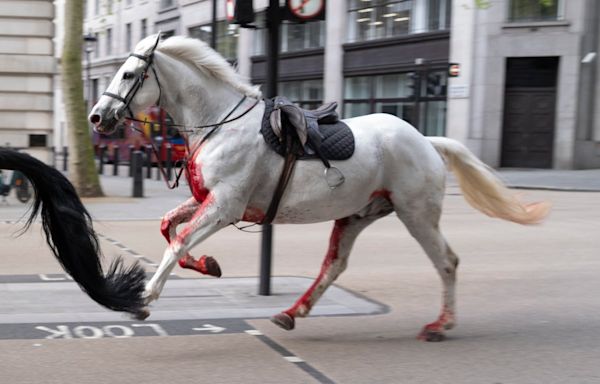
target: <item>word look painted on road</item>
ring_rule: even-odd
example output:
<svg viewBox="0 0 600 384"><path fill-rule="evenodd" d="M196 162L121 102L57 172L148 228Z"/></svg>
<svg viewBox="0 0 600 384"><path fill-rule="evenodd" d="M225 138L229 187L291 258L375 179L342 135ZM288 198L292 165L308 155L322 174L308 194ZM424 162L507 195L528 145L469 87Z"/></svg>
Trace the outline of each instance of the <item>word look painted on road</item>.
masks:
<svg viewBox="0 0 600 384"><path fill-rule="evenodd" d="M81 325L77 326L61 325L57 325L53 327L39 326L34 327L39 331L46 332L45 339L71 339L75 338L90 339L97 339L105 337L114 338L127 338L136 336L135 329L139 330L142 326L146 330L150 330L151 335L144 332L143 336L169 336L168 333L158 324L152 322L147 324L131 324L130 326L120 325L109 325L101 326Z"/></svg>

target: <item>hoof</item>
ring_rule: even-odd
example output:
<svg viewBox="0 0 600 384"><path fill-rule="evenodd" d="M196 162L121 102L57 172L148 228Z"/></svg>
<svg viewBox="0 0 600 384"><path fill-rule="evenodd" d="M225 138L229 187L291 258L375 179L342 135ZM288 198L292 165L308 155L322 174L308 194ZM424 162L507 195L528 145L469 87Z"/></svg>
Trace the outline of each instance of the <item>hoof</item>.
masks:
<svg viewBox="0 0 600 384"><path fill-rule="evenodd" d="M285 330L293 330L295 326L295 321L293 317L284 312L277 314L270 318L271 322L275 324L281 328Z"/></svg>
<svg viewBox="0 0 600 384"><path fill-rule="evenodd" d="M445 340L446 338L445 334L443 332L435 330L425 328L421 332L418 337L419 340L430 342L440 342Z"/></svg>
<svg viewBox="0 0 600 384"><path fill-rule="evenodd" d="M187 255L178 260L180 267L187 269L192 269L204 274L217 277L221 277L222 273L219 265L217 261L212 257L204 255L200 259L196 260L190 255Z"/></svg>
<svg viewBox="0 0 600 384"><path fill-rule="evenodd" d="M207 272L201 272L211 276L217 277L218 278L222 276L222 273L220 267L218 263L213 257L207 256L202 256L199 261L204 261L205 271Z"/></svg>
<svg viewBox="0 0 600 384"><path fill-rule="evenodd" d="M144 308L135 313L132 313L131 317L135 320L142 321L149 317L150 315L150 311L148 308Z"/></svg>

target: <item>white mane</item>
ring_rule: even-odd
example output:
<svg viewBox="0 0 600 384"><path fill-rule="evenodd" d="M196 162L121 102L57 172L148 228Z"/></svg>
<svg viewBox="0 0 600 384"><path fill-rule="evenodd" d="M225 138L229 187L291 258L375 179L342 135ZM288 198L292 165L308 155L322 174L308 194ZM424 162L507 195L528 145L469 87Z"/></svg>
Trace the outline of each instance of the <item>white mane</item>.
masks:
<svg viewBox="0 0 600 384"><path fill-rule="evenodd" d="M258 87L251 85L248 80L235 71L233 67L219 54L202 41L197 39L180 36L174 36L163 41L157 46L157 51L189 62L196 66L199 70L228 84L243 94L251 97L260 98L262 95ZM151 36L138 43L135 51L147 49L148 42L154 44L155 36Z"/></svg>

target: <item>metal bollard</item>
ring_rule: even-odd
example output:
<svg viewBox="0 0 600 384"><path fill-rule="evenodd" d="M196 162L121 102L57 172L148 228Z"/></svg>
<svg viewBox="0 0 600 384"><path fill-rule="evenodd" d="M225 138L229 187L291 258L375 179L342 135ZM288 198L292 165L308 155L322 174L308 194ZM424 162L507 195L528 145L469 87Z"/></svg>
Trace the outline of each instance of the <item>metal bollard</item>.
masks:
<svg viewBox="0 0 600 384"><path fill-rule="evenodd" d="M129 153L129 177L132 177L133 175L133 159L134 145L130 144L128 147Z"/></svg>
<svg viewBox="0 0 600 384"><path fill-rule="evenodd" d="M132 197L143 197L143 153L138 150L132 152L131 161L130 159L131 165L130 167L133 171L133 184Z"/></svg>
<svg viewBox="0 0 600 384"><path fill-rule="evenodd" d="M158 154L156 172L156 180L159 181L161 180L161 166L162 152L162 148L159 147Z"/></svg>
<svg viewBox="0 0 600 384"><path fill-rule="evenodd" d="M105 145L101 145L99 148L99 161L98 174L102 175L103 173L103 169L105 157L106 147Z"/></svg>
<svg viewBox="0 0 600 384"><path fill-rule="evenodd" d="M146 157L146 161L147 169L146 178L151 179L152 163L152 149L151 145L146 145L145 149Z"/></svg>
<svg viewBox="0 0 600 384"><path fill-rule="evenodd" d="M120 152L120 146L116 144L114 145L113 146L113 176L118 176L119 172Z"/></svg>
<svg viewBox="0 0 600 384"><path fill-rule="evenodd" d="M172 145L169 143L167 143L166 148L166 173L167 181L171 181L172 177Z"/></svg>
<svg viewBox="0 0 600 384"><path fill-rule="evenodd" d="M65 171L65 173L68 169L68 148L69 147L65 146L63 148L63 171Z"/></svg>

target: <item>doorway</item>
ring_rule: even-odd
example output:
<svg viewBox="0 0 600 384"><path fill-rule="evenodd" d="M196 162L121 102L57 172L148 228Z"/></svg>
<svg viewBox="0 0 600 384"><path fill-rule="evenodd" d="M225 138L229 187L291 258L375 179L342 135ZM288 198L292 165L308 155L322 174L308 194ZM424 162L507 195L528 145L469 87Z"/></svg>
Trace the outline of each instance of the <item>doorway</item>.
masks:
<svg viewBox="0 0 600 384"><path fill-rule="evenodd" d="M501 160L501 167L546 168L552 168L553 149L555 129L556 101L556 87L559 57L537 57L535 58L508 58L506 66L506 81L504 103L503 130Z"/></svg>

